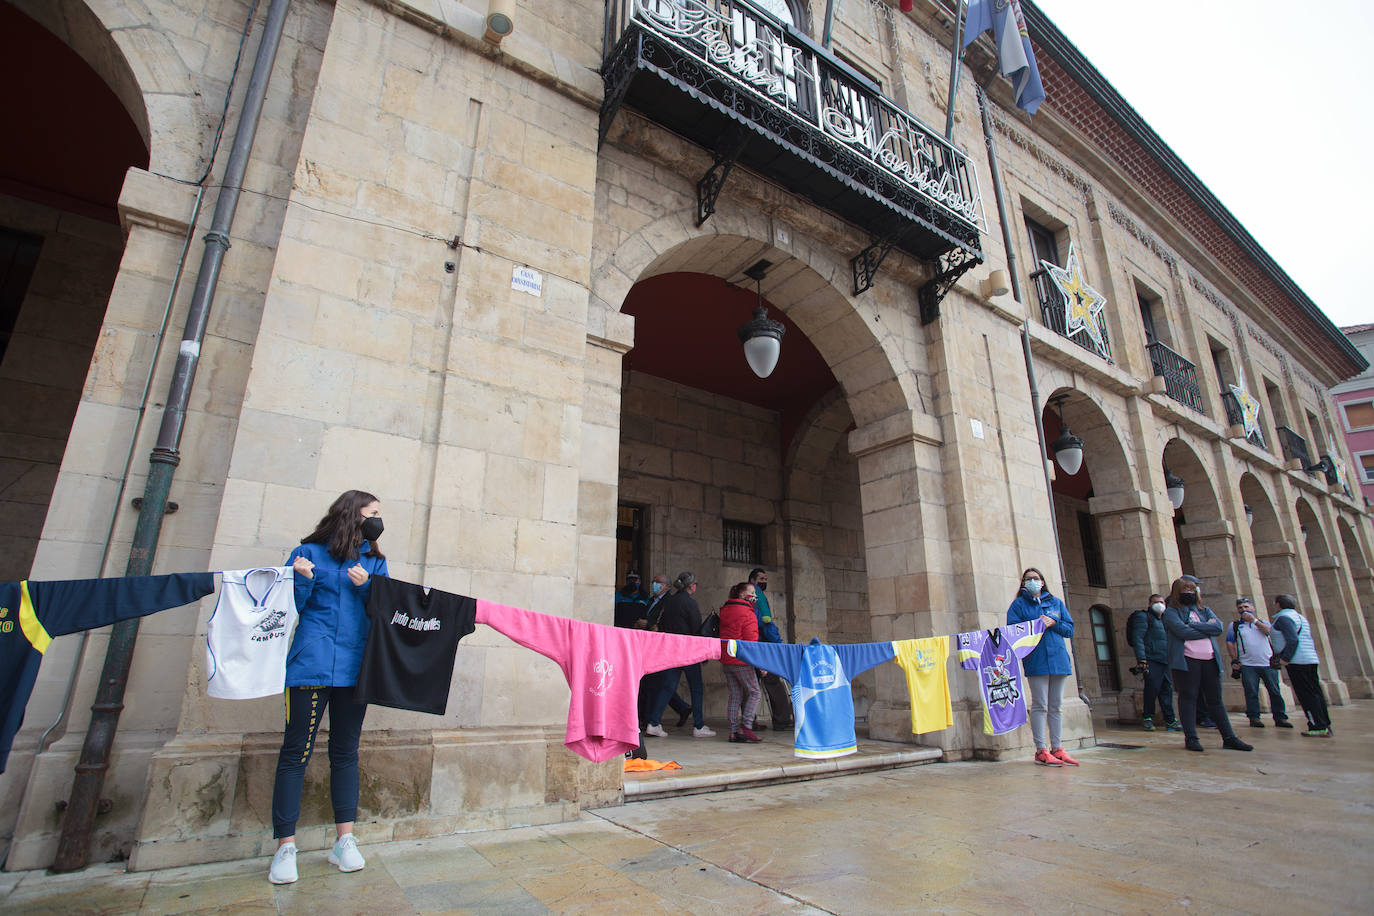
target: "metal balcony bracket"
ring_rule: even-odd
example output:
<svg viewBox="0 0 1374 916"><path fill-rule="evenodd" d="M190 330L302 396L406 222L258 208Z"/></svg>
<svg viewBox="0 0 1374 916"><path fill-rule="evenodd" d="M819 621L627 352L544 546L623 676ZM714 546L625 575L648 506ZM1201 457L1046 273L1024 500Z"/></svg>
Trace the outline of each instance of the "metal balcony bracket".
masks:
<svg viewBox="0 0 1374 916"><path fill-rule="evenodd" d="M717 144L713 163L697 184L697 213L696 226L700 228L715 211L716 202L728 176L742 153L749 138L747 128L736 127L721 136Z"/></svg>
<svg viewBox="0 0 1374 916"><path fill-rule="evenodd" d="M982 262L981 257L956 247L942 256L934 263L936 270L933 276L917 290L922 325L927 325L940 318L940 304L949 290L969 269Z"/></svg>
<svg viewBox="0 0 1374 916"><path fill-rule="evenodd" d="M851 261L853 273L854 295L858 296L872 287L880 266L891 251L911 229L913 224L907 221L902 221L893 225L890 230L856 255Z"/></svg>

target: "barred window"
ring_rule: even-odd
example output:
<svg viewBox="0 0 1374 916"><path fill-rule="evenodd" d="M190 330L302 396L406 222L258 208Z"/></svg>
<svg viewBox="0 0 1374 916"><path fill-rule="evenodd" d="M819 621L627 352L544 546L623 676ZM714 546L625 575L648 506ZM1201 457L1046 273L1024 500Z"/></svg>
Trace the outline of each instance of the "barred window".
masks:
<svg viewBox="0 0 1374 916"><path fill-rule="evenodd" d="M731 520L723 520L723 558L726 563L745 565L755 565L761 563L762 526Z"/></svg>

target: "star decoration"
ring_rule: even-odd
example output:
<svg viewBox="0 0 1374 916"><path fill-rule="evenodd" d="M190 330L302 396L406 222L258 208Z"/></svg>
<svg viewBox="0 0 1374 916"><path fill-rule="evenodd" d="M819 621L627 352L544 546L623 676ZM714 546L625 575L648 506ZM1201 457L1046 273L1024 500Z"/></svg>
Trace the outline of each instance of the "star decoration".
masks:
<svg viewBox="0 0 1374 916"><path fill-rule="evenodd" d="M1346 466L1342 459L1332 454L1330 457L1334 470L1336 478L1336 484L1343 489L1348 489L1346 478Z"/></svg>
<svg viewBox="0 0 1374 916"><path fill-rule="evenodd" d="M1106 342L1099 327L1098 318L1106 303L1105 297L1086 283L1077 255L1075 245L1071 243L1066 267L1060 267L1047 261L1040 261L1064 299L1066 328L1065 336L1071 337L1084 332L1092 342L1097 353L1105 358L1107 354Z"/></svg>
<svg viewBox="0 0 1374 916"><path fill-rule="evenodd" d="M1259 419L1260 405L1243 386L1229 385L1230 390L1235 397L1242 413L1242 422L1246 439L1260 432L1259 425Z"/></svg>

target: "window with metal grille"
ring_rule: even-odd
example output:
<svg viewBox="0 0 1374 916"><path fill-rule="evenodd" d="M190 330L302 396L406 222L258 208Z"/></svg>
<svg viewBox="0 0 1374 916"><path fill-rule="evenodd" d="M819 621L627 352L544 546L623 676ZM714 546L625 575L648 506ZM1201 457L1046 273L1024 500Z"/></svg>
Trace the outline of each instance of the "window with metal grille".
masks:
<svg viewBox="0 0 1374 916"><path fill-rule="evenodd" d="M1093 587L1106 587L1105 563L1096 523L1089 512L1081 511L1077 514L1088 584Z"/></svg>
<svg viewBox="0 0 1374 916"><path fill-rule="evenodd" d="M754 565L761 563L762 527L751 523L729 520L723 520L723 558L725 562L744 565Z"/></svg>

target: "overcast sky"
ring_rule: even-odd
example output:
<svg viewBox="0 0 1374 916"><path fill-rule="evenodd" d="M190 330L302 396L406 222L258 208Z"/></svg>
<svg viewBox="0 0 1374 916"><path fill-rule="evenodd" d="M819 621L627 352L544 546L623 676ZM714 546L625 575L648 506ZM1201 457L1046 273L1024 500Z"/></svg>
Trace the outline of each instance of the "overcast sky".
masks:
<svg viewBox="0 0 1374 916"><path fill-rule="evenodd" d="M1374 159L1374 1L1332 0L1305 4L1282 0L1153 0L1147 4L1104 0L1034 0L1045 13L1337 326L1374 322L1374 258L1370 254Z"/></svg>

